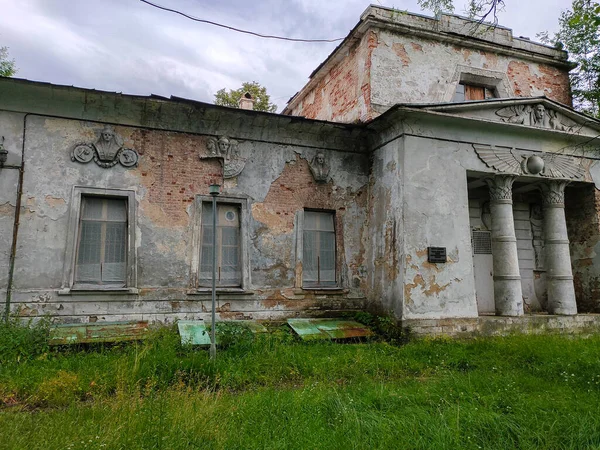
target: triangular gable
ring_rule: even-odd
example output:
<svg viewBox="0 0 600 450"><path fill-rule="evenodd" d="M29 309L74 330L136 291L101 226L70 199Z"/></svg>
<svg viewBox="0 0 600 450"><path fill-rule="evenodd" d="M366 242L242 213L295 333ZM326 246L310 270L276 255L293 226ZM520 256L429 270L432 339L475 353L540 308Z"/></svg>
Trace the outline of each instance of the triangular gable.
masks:
<svg viewBox="0 0 600 450"><path fill-rule="evenodd" d="M584 136L597 137L600 133L600 121L544 97L533 97L535 98L498 99L457 103L409 105L410 107L457 116L505 123L519 126L545 129Z"/></svg>

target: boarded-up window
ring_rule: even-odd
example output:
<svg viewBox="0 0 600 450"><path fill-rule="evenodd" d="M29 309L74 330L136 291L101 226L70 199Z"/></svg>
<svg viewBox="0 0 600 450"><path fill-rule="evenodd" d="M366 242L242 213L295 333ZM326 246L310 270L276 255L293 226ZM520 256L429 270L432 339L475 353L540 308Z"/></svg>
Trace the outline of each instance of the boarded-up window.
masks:
<svg viewBox="0 0 600 450"><path fill-rule="evenodd" d="M128 245L127 230L127 199L83 196L80 221L75 276L75 283L80 284L119 286L125 286L127 273L127 249Z"/></svg>
<svg viewBox="0 0 600 450"><path fill-rule="evenodd" d="M241 287L242 274L241 269L240 220L240 210L238 206L218 203L217 208L216 251L216 285L220 287ZM213 225L212 204L205 201L202 205L202 227L199 284L203 286L212 286L212 280L213 248L212 244L213 236Z"/></svg>
<svg viewBox="0 0 600 450"><path fill-rule="evenodd" d="M335 269L336 261L336 247L334 221L334 214L327 212L304 211L303 240L303 287L320 287L336 286L336 273Z"/></svg>
<svg viewBox="0 0 600 450"><path fill-rule="evenodd" d="M497 97L495 90L487 87L460 83L457 86L453 100L455 102L471 101L488 99Z"/></svg>

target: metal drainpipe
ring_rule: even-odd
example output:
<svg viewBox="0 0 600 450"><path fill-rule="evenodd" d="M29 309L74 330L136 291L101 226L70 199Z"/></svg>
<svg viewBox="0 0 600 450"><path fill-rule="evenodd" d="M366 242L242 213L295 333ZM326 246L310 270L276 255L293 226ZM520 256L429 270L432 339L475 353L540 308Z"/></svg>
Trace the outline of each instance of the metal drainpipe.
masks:
<svg viewBox="0 0 600 450"><path fill-rule="evenodd" d="M19 167L19 174L17 190L17 195L15 205L15 211L13 229L13 236L9 264L9 270L6 295L5 308L5 321L8 323L10 315L10 310L14 272L18 232L20 220L21 203L21 199L23 191L24 173L24 159L27 117L31 114L27 113L23 118L22 150L21 153L21 163Z"/></svg>

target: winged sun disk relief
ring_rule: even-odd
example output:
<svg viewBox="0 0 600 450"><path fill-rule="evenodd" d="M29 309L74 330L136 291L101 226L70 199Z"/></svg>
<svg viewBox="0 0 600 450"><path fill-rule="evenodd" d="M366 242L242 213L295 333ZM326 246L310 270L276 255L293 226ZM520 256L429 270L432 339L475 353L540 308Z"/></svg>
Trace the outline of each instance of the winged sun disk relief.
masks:
<svg viewBox="0 0 600 450"><path fill-rule="evenodd" d="M487 166L500 172L518 175L538 175L551 178L582 179L585 174L585 169L581 166L581 162L571 156L559 154L549 153L520 152L510 148L502 147L483 146L474 144L473 146L478 156Z"/></svg>

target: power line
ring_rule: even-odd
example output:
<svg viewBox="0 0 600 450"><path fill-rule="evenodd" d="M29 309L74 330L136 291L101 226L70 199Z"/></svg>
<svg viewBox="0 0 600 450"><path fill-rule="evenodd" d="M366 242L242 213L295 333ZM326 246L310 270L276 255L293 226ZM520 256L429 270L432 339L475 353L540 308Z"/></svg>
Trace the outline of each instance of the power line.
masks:
<svg viewBox="0 0 600 450"><path fill-rule="evenodd" d="M265 35L245 30L240 29L222 24L207 20L194 17L180 11L158 5L146 0L139 0L142 2L156 8L178 14L194 21L205 23L228 29L234 31L252 35L263 38L284 40L298 42L327 42L325 43L341 41L345 38L329 39L302 39L292 38L270 35Z"/></svg>

